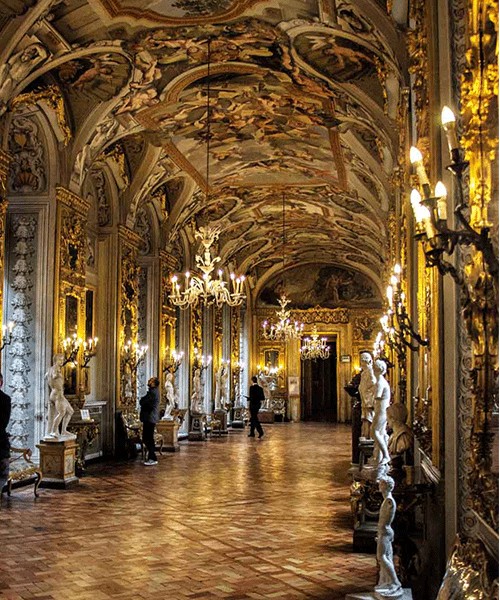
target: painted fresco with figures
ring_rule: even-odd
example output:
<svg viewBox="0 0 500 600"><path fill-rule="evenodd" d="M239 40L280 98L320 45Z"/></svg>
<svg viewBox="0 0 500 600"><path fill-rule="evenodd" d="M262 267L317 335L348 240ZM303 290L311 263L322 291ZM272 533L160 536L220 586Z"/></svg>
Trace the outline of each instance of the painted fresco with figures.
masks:
<svg viewBox="0 0 500 600"><path fill-rule="evenodd" d="M0 479L9 468L9 444L53 472L41 485L66 488L85 472L88 460L118 458L109 468L107 483L147 447L149 472L159 472L167 460L154 449L194 456L199 450L221 452L235 487L227 494L208 468L196 494L189 494L189 517L210 515L201 505L215 488L227 505L247 502L247 469L258 464L262 496L271 502L282 462L288 470L286 447L273 446L273 430L290 431L290 443L314 421L331 433L331 452L345 462L345 471L331 477L349 479L352 516L351 539L353 551L366 553L375 574L375 552L380 562L376 597L465 598L468 579L479 599L497 595L490 576L498 567L498 11L493 0L7 0L0 0L0 354L4 388L11 400L0 421ZM359 571L345 567L351 583L338 587L300 564L309 584L276 595L342 596L363 588L353 582ZM291 502L306 477L323 467L304 461L290 487L279 490L288 524L301 521ZM265 440L245 440L244 460L230 465L225 450L249 423L264 423ZM221 595L244 596L249 590L217 580ZM321 553L348 548L344 538L322 545ZM258 528L268 519L258 500L252 520ZM287 578L270 571L260 575L273 583L262 595ZM282 574L289 571L293 547L283 549ZM237 515L226 511L223 521L231 537ZM310 510L321 516L327 509L312 497ZM179 472L172 456L172 486L178 486ZM192 531L214 533L208 520ZM349 444L338 447L339 430ZM255 376L263 393L250 386Z"/></svg>

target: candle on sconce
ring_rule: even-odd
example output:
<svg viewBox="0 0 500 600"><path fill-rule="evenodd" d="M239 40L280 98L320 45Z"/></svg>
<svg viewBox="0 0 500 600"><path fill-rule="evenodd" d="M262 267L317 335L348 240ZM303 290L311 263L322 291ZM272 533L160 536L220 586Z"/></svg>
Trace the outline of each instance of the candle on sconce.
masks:
<svg viewBox="0 0 500 600"><path fill-rule="evenodd" d="M386 295L388 300L389 306L392 306L393 304L393 287L390 285L388 285L386 291Z"/></svg>
<svg viewBox="0 0 500 600"><path fill-rule="evenodd" d="M437 200L437 216L438 220L447 221L447 190L444 184L440 181L438 181L435 187L435 192L434 194Z"/></svg>
<svg viewBox="0 0 500 600"><path fill-rule="evenodd" d="M451 154L459 148L458 138L456 132L456 121L455 116L453 112L448 106L444 106L442 110L441 117L441 122L446 135L449 150Z"/></svg>
<svg viewBox="0 0 500 600"><path fill-rule="evenodd" d="M414 167L416 171L419 181L422 186L430 186L430 182L427 175L423 162L423 158L422 154L419 149L413 146L410 149L410 162Z"/></svg>

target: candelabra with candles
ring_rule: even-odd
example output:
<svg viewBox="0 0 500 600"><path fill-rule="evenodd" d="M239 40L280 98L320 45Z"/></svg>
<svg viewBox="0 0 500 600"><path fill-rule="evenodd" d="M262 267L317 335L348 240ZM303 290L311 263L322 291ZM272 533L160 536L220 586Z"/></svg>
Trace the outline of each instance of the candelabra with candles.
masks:
<svg viewBox="0 0 500 600"><path fill-rule="evenodd" d="M302 360L314 360L321 359L325 360L329 358L330 352L330 348L327 344L327 339L323 337L320 340L316 325L314 326L310 338L306 336L303 340L303 344L300 350L300 356Z"/></svg>
<svg viewBox="0 0 500 600"><path fill-rule="evenodd" d="M87 342L83 342L83 361L80 365L81 368L88 368L91 359L96 356L97 351L98 337L89 338Z"/></svg>
<svg viewBox="0 0 500 600"><path fill-rule="evenodd" d="M457 181L458 203L453 210L461 229L451 229L448 224L447 205L447 189L440 180L436 185L432 197L430 182L426 173L421 152L415 146L410 149L410 160L416 171L423 195L416 188L411 191L411 201L416 223L416 237L426 243L425 252L427 266L436 267L442 275L450 274L458 285L464 286L465 282L464 275L451 263L444 259L444 254L452 255L457 245L473 245L481 253L496 286L499 271L498 262L490 236L491 225L482 218L479 232L473 227L465 213L470 208L464 198L463 185L463 175L469 165L468 161L463 160L456 133L454 113L445 105L442 112L441 120L447 139L452 162L447 168L455 177Z"/></svg>
<svg viewBox="0 0 500 600"><path fill-rule="evenodd" d="M205 355L199 352L196 347L194 350L194 366L199 368L202 372L206 370L212 362L212 355Z"/></svg>
<svg viewBox="0 0 500 600"><path fill-rule="evenodd" d="M6 347L4 346L10 345L12 341L13 329L16 323L9 321L7 325L2 325L2 338L0 346L0 352Z"/></svg>
<svg viewBox="0 0 500 600"><path fill-rule="evenodd" d="M122 355L124 363L127 364L131 372L136 372L140 363L144 360L148 349L148 345L139 345L138 343L134 343L129 339L123 347L122 351Z"/></svg>
<svg viewBox="0 0 500 600"><path fill-rule="evenodd" d="M65 359L63 363L63 366L70 363L75 369L78 364L78 354L83 343L83 341L75 332L72 336L65 338L62 342L62 346Z"/></svg>
<svg viewBox="0 0 500 600"><path fill-rule="evenodd" d="M401 266L396 264L390 279L390 284L387 288L386 293L389 306L387 313L388 319L397 330L402 342L412 351L418 351L419 346L429 346L429 340L421 337L415 330L406 308L405 301L405 295L401 288ZM419 344L415 346L412 341ZM391 319L392 315L395 318Z"/></svg>
<svg viewBox="0 0 500 600"><path fill-rule="evenodd" d="M166 357L165 360L166 365L163 372L169 372L175 374L179 368L183 360L184 356L184 351L178 352L173 348L170 353L171 358L170 362Z"/></svg>

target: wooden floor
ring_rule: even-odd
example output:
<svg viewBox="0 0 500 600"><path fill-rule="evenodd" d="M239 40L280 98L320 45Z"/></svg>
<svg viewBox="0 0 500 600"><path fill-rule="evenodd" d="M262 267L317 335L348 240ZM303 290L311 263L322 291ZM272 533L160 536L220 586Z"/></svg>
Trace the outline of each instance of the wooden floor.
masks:
<svg viewBox="0 0 500 600"><path fill-rule="evenodd" d="M3 496L0 513L0 598L9 599L109 600L118 598L175 600L180 599L297 599L302 598L341 599L348 592L373 588L376 572L374 556L351 553L352 532L349 502L350 430L346 426L301 423L267 425L263 440L247 437L248 430L231 431L229 436L202 442L182 442L180 453L160 456L158 466L147 467L140 461L92 464L78 486L68 491L41 489L39 499L33 501L32 488L14 490L10 499Z"/></svg>

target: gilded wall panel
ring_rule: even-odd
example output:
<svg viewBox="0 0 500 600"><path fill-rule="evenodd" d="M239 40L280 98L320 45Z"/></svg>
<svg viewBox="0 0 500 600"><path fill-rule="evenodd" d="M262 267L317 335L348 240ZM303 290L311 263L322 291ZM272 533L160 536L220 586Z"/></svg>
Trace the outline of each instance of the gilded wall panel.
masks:
<svg viewBox="0 0 500 600"><path fill-rule="evenodd" d="M120 252L119 269L119 333L118 346L120 350L119 381L117 386L118 396L116 404L127 413L133 412L136 406L137 390L137 364L134 354L134 349L139 343L138 335L139 319L138 309L139 295L139 282L140 268L138 264L138 251L140 244L140 237L128 228L120 226L119 231ZM130 350L125 350L128 345Z"/></svg>

